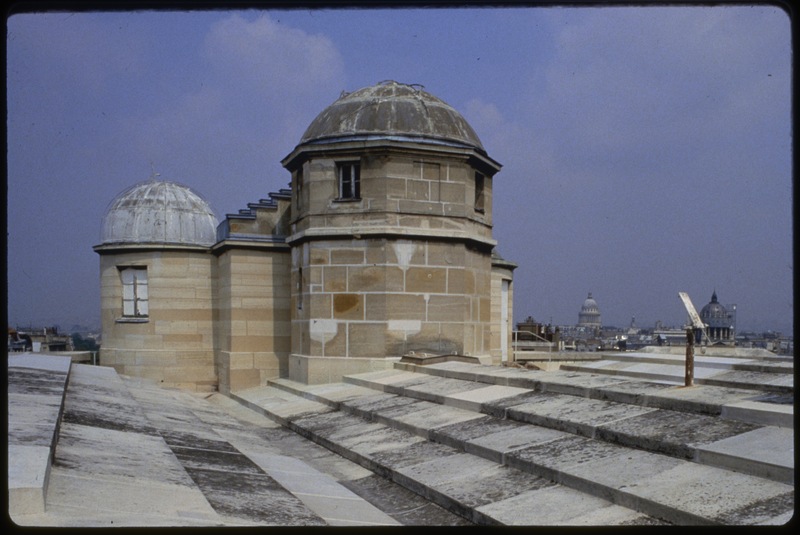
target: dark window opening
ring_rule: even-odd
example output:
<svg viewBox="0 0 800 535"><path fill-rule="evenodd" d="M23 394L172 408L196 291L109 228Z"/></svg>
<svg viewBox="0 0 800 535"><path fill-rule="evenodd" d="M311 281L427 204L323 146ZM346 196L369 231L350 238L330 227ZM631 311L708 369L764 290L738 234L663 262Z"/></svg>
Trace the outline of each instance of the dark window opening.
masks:
<svg viewBox="0 0 800 535"><path fill-rule="evenodd" d="M299 212L302 206L303 182L303 171L302 167L297 170L296 174L295 185L295 192L296 206Z"/></svg>
<svg viewBox="0 0 800 535"><path fill-rule="evenodd" d="M348 162L338 164L338 183L339 189L338 194L338 200L356 200L360 199L360 164L356 162Z"/></svg>
<svg viewBox="0 0 800 535"><path fill-rule="evenodd" d="M484 202L484 197L485 179L484 175L476 172L475 175L475 198L474 207L475 211L483 213L485 209Z"/></svg>

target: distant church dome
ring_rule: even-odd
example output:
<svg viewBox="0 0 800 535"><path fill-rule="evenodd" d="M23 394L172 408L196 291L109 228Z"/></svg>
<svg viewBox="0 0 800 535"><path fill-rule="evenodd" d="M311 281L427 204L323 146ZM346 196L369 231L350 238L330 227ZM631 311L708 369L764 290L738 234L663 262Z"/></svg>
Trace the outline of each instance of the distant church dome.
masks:
<svg viewBox="0 0 800 535"><path fill-rule="evenodd" d="M590 291L587 298L584 302L580 312L578 326L601 327L601 315L597 303L593 298Z"/></svg>
<svg viewBox="0 0 800 535"><path fill-rule="evenodd" d="M718 302L718 298L716 292L714 291L711 298L711 301L702 308L700 315L702 320L710 327L731 327L731 316L725 307Z"/></svg>
<svg viewBox="0 0 800 535"><path fill-rule="evenodd" d="M208 246L215 244L217 220L209 204L189 188L173 182L154 180L150 180L136 185L128 189L111 202L103 219L101 238L101 244L146 244Z"/></svg>
<svg viewBox="0 0 800 535"><path fill-rule="evenodd" d="M373 86L363 88L351 93L346 93L320 113L312 122L302 137L300 144L395 137L417 141L473 147L483 152L483 147L476 133L459 112L443 101L427 92L417 85L409 85L391 81L385 81Z"/></svg>
<svg viewBox="0 0 800 535"><path fill-rule="evenodd" d="M705 332L712 343L721 343L730 345L735 343L736 305L731 305L731 311L719 303L716 291L712 293L711 301L702 308L700 314L701 319L706 326Z"/></svg>

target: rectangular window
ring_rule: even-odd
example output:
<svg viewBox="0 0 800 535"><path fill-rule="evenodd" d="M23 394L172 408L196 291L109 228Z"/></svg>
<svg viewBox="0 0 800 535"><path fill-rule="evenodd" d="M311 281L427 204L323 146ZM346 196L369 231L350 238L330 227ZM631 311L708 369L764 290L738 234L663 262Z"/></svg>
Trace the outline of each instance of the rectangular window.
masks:
<svg viewBox="0 0 800 535"><path fill-rule="evenodd" d="M296 207L299 213L302 207L303 181L303 171L302 167L297 170L296 174L295 183L295 191Z"/></svg>
<svg viewBox="0 0 800 535"><path fill-rule="evenodd" d="M148 317L149 312L148 301L148 290L147 271L145 267L128 267L119 269L122 283L123 309L123 316L127 317L144 318Z"/></svg>
<svg viewBox="0 0 800 535"><path fill-rule="evenodd" d="M485 209L484 204L484 197L485 179L484 175L476 172L475 175L475 198L474 207L475 211L483 213Z"/></svg>
<svg viewBox="0 0 800 535"><path fill-rule="evenodd" d="M357 162L343 162L338 165L338 174L339 200L356 200L360 199L360 164Z"/></svg>

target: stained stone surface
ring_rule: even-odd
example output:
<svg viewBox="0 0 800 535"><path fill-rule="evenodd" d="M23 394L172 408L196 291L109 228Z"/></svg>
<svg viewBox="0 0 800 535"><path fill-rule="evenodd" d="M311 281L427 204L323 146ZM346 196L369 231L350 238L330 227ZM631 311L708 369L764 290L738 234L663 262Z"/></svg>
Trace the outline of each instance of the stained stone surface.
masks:
<svg viewBox="0 0 800 535"><path fill-rule="evenodd" d="M413 465L458 454L458 450L449 446L427 441L419 441L400 448L385 449L374 453L371 458L377 463L391 471L395 471L404 467Z"/></svg>
<svg viewBox="0 0 800 535"><path fill-rule="evenodd" d="M445 403L445 398L450 397L454 394L468 393L484 387L482 384L455 379L441 378L433 378L435 380L409 386L404 388L404 394L422 400L433 401L437 403Z"/></svg>
<svg viewBox="0 0 800 535"><path fill-rule="evenodd" d="M404 410L381 411L377 420L382 421L391 420L395 426L424 437L429 437L432 430L437 428L455 423L463 423L472 420L482 418L480 414L456 408L435 404L421 405L428 402L420 402L419 404L411 405L401 408Z"/></svg>
<svg viewBox="0 0 800 535"><path fill-rule="evenodd" d="M650 406L649 401L653 396L657 396L662 392L675 389L674 385L634 380L625 380L603 385L603 387L594 389L590 395L592 398L644 406Z"/></svg>
<svg viewBox="0 0 800 535"><path fill-rule="evenodd" d="M109 473L117 477L136 479L146 479L184 485L191 483L181 465L161 437L152 435L65 423L62 426L58 445L55 453L54 466L69 468L84 474L94 474L101 475Z"/></svg>
<svg viewBox="0 0 800 535"><path fill-rule="evenodd" d="M435 383L438 381L435 377L419 374L412 374L412 376L406 379L384 383L384 391L388 393L399 394L403 394L405 390L425 385L426 384Z"/></svg>
<svg viewBox="0 0 800 535"><path fill-rule="evenodd" d="M538 400L557 397L559 394L535 391L527 391L516 396L506 397L483 403L481 406L481 412L498 418L506 418L508 413L508 409L512 407L524 404L534 399Z"/></svg>
<svg viewBox="0 0 800 535"><path fill-rule="evenodd" d="M262 472L258 473L231 473L213 469L187 468L187 471L217 513L224 517L252 522L261 525L290 526L318 526L325 525L324 521L310 510L296 497L279 485L273 479Z"/></svg>
<svg viewBox="0 0 800 535"><path fill-rule="evenodd" d="M720 440L742 434L760 428L751 424L696 414L689 414L673 411L655 410L640 415L602 425L597 432L597 438L661 453L665 453L679 458L694 459L697 454L697 448Z"/></svg>
<svg viewBox="0 0 800 535"><path fill-rule="evenodd" d="M537 489L533 489L501 501L491 503L477 508L476 513L508 526L606 526L629 525L660 525L665 523L590 495L577 493L561 485Z"/></svg>
<svg viewBox="0 0 800 535"><path fill-rule="evenodd" d="M524 425L518 428L501 431L474 438L466 442L465 451L486 458L492 459L499 463L507 464L507 455L514 451L560 439L568 436L565 432L531 425Z"/></svg>
<svg viewBox="0 0 800 535"><path fill-rule="evenodd" d="M382 410L416 403L419 401L412 398L403 397L395 394L382 393L353 399L343 402L343 406L357 414L367 416Z"/></svg>
<svg viewBox="0 0 800 535"><path fill-rule="evenodd" d="M508 465L522 469L527 468L534 473L558 480L560 471L567 470L584 463L614 456L626 449L620 446L574 435L568 435L564 437L511 452L506 455Z"/></svg>
<svg viewBox="0 0 800 535"><path fill-rule="evenodd" d="M447 495L467 508L477 508L483 505L504 500L530 490L552 487L557 485L554 481L536 476L505 466L495 464L480 472L480 477L461 478L447 481L437 486L438 491Z"/></svg>
<svg viewBox="0 0 800 535"><path fill-rule="evenodd" d="M652 412L654 409L645 408L612 402L583 398L567 395L530 397L526 403L513 406L507 410L508 417L517 420L591 437L593 436L598 426Z"/></svg>
<svg viewBox="0 0 800 535"><path fill-rule="evenodd" d="M697 447L697 460L703 464L724 467L792 485L795 479L794 463L795 457L794 448L785 447L794 441L794 430L780 427L766 427L731 436Z"/></svg>
<svg viewBox="0 0 800 535"><path fill-rule="evenodd" d="M444 442L451 441L455 443L465 442L475 438L500 431L517 428L524 425L516 422L498 419L488 416L482 416L482 417L463 422L454 423L449 425L443 426L431 431L431 438L439 442Z"/></svg>
<svg viewBox="0 0 800 535"><path fill-rule="evenodd" d="M448 405L478 412L487 412L483 406L498 402L500 400L508 399L531 393L531 390L512 386L490 385L462 392L447 395L443 402Z"/></svg>
<svg viewBox="0 0 800 535"><path fill-rule="evenodd" d="M304 526L463 525L476 524L600 526L784 524L794 516L794 428L752 423L714 416L743 403L754 404L750 417L767 421L793 413L784 393L699 385L689 388L638 379L585 374L583 387L575 371L548 372L445 362L427 367L424 378L401 392L427 400L414 399L348 384L296 385L284 380L280 388L262 387L242 392L240 401L217 394L192 394L160 388L151 382L121 379L110 369L74 365L67 398L44 512L26 515L27 525L90 526ZM49 378L27 372L14 374L20 382L29 377L33 385L27 393L21 385L10 386L9 402L26 403L43 397L43 411L9 409L9 416L27 414L52 419L55 402L47 397ZM9 445L14 440L36 440L36 424L26 425L9 425ZM435 383L451 373L474 377L473 384L452 377L442 382L439 397ZM506 397L523 381L536 390ZM446 404L455 395L471 402L460 408ZM765 395L778 396L779 402L769 403ZM537 417L538 425L518 420ZM397 376L382 372L382 381Z"/></svg>
<svg viewBox="0 0 800 535"><path fill-rule="evenodd" d="M404 525L415 526L469 526L474 524L463 517L452 513L407 489L376 475L371 475L360 479L342 483L360 496L375 504L381 509Z"/></svg>

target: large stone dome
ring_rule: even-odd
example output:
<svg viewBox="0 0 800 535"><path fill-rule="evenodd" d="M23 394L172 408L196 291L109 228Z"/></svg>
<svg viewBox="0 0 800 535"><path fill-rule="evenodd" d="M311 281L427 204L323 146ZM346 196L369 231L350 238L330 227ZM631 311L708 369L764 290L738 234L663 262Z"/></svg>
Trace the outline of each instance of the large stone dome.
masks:
<svg viewBox="0 0 800 535"><path fill-rule="evenodd" d="M386 81L351 93L345 93L316 117L303 135L300 143L326 143L340 141L385 138L389 137L401 140L410 140L471 147L483 151L483 147L476 133L459 112L443 101L423 90L421 86L404 84L393 81Z"/></svg>
<svg viewBox="0 0 800 535"><path fill-rule="evenodd" d="M711 301L702 308L700 315L702 320L711 327L729 327L731 322L731 316L725 306L719 303L715 290L712 294Z"/></svg>
<svg viewBox="0 0 800 535"><path fill-rule="evenodd" d="M101 238L101 245L118 244L149 244L195 246L209 246L215 244L217 219L208 203L186 186L172 182L155 180L150 180L131 187L111 202L103 219Z"/></svg>
<svg viewBox="0 0 800 535"><path fill-rule="evenodd" d="M578 324L584 326L601 327L601 314L596 300L593 298L591 293L589 293L582 306L579 315L579 320Z"/></svg>

